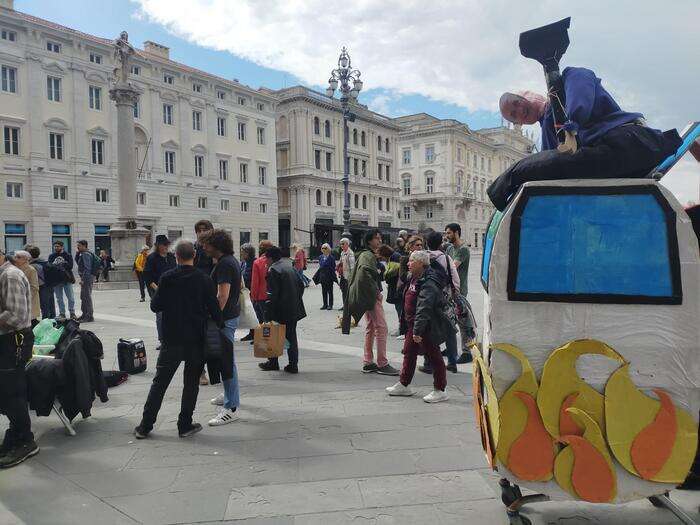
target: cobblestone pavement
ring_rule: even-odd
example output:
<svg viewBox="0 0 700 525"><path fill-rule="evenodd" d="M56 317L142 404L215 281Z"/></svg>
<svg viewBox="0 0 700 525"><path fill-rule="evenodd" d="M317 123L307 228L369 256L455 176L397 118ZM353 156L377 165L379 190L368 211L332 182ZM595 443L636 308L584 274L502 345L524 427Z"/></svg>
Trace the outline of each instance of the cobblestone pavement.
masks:
<svg viewBox="0 0 700 525"><path fill-rule="evenodd" d="M68 437L56 416L32 419L42 453L20 466L0 473L0 524L159 524L196 523L281 524L507 524L496 477L487 469L474 423L470 389L470 365L460 366L459 374L448 374L450 402L430 406L418 398L388 398L383 390L397 379L360 373L363 328L345 337L335 328L338 312L320 311L320 288L309 288L304 298L310 316L300 324L300 373L296 376L259 371L250 345L238 343L236 349L241 385L241 420L227 426L206 429L192 438L180 440L175 432L182 376L178 372L168 393L151 439L136 442L131 433L138 422L157 358L153 317L146 303L138 303L138 290L95 291L96 323L86 326L101 338L105 347L104 369L117 368L116 344L119 337L142 337L146 342L150 369L111 391L108 404L95 403L91 417L76 422L77 436ZM559 503L532 504L525 512L534 523L662 524L675 522L669 513L642 501L620 507ZM220 392L220 386L202 386L194 418L204 424L216 411L208 401ZM673 497L699 520L697 493L675 492ZM481 313L483 301L475 263L470 281L474 310ZM430 391L431 378L417 372L414 384L422 395ZM401 342L392 337L389 343L391 362L399 367ZM397 328L396 314L390 304L386 308L390 331ZM0 417L0 432L7 420ZM336 307L341 294L336 287Z"/></svg>

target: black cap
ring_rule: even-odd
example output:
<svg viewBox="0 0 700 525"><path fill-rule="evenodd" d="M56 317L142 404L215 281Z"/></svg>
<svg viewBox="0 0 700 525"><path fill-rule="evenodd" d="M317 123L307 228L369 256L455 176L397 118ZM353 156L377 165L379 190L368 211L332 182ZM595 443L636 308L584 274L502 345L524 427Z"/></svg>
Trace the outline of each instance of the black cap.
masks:
<svg viewBox="0 0 700 525"><path fill-rule="evenodd" d="M155 244L158 245L169 245L171 244L167 236L162 234L156 236Z"/></svg>

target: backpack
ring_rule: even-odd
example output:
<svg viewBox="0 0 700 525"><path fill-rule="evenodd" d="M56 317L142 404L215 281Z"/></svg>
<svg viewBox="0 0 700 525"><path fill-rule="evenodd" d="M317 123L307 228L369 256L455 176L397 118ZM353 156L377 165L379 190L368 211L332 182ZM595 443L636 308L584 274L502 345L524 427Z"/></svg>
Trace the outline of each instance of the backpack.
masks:
<svg viewBox="0 0 700 525"><path fill-rule="evenodd" d="M100 258L92 252L88 252L90 255L92 259L92 263L91 274L96 277L96 276L100 275L102 269L101 266L102 262Z"/></svg>

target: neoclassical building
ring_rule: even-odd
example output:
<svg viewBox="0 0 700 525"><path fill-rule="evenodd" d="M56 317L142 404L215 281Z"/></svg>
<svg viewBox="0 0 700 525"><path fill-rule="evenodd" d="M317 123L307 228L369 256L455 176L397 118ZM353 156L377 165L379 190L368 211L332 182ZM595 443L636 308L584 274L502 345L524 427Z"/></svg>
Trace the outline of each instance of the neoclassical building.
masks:
<svg viewBox="0 0 700 525"><path fill-rule="evenodd" d="M109 227L117 222L119 195L117 180L116 107L109 97L114 67L112 41L73 30L11 9L12 1L0 2L0 121L4 140L0 153L0 244L12 251L27 242L35 243L46 253L53 240L61 239L72 246L80 237L88 240L91 247L109 248ZM204 217L233 234L235 244L269 238L276 242L278 227L275 138L275 97L235 81L227 80L170 60L168 48L149 41L136 53L129 80L141 95L134 109L138 185L137 198L139 222L156 234L164 233L170 237L193 236L193 224Z"/></svg>
<svg viewBox="0 0 700 525"><path fill-rule="evenodd" d="M440 119L424 113L393 119L402 127L398 137L397 160L397 172L401 196L400 223L402 227L417 229L431 228L442 231L447 223L456 222L461 225L463 237L472 248L481 249L489 218L494 210L486 193L487 187L504 169L531 152L533 143L519 130L502 127L472 131L466 124L452 119Z"/></svg>
<svg viewBox="0 0 700 525"><path fill-rule="evenodd" d="M316 249L325 241L335 246L340 238L343 222L343 122L340 101L302 86L297 86L273 92L278 99L277 114L277 159L280 244L284 247L294 242ZM357 243L366 227L377 227L389 237L399 222L399 181L396 169L397 139L400 128L393 120L371 111L361 104L352 104L352 110L356 117L355 122L349 122L350 192L351 231Z"/></svg>

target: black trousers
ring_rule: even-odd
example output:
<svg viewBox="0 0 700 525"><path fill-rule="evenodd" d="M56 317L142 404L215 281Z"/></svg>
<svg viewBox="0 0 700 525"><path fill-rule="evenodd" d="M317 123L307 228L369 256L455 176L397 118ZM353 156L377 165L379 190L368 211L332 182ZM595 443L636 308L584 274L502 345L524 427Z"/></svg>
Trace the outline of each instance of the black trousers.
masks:
<svg viewBox="0 0 700 525"><path fill-rule="evenodd" d="M322 290L323 306L333 308L333 282L321 281Z"/></svg>
<svg viewBox="0 0 700 525"><path fill-rule="evenodd" d="M158 358L156 372L144 407L141 425L144 431L150 432L154 425L166 391L174 375L181 363L182 349L169 348L164 344ZM178 428L181 432L190 428L199 390L199 380L205 364L201 361L185 360L180 414L178 418Z"/></svg>
<svg viewBox="0 0 700 525"><path fill-rule="evenodd" d="M4 435L3 448L30 442L34 439L31 427L27 397L27 384L25 370L25 363L17 363L15 350L11 343L13 335L1 335L0 340L0 412L6 415L9 420L9 426Z"/></svg>
<svg viewBox="0 0 700 525"><path fill-rule="evenodd" d="M671 154L675 152L682 142L676 130L664 132L637 125L626 125L614 129L605 134L596 144L580 148L574 154L562 153L555 149L536 153L524 158L503 172L489 187L487 192L494 206L499 210L503 210L522 184L528 181L573 179L632 178L644 178L660 163Z"/></svg>
<svg viewBox="0 0 700 525"><path fill-rule="evenodd" d="M298 354L299 356L298 342L296 328L297 330L297 321L285 323L286 338L289 343L289 347L287 351L290 365L298 365ZM270 361L277 363L279 358L271 358Z"/></svg>
<svg viewBox="0 0 700 525"><path fill-rule="evenodd" d="M44 285L39 288L40 303L42 318L50 318L52 319L56 317L55 305L54 290L53 286Z"/></svg>
<svg viewBox="0 0 700 525"><path fill-rule="evenodd" d="M348 280L344 277L340 277L339 286L341 290L343 305L344 307L347 302L348 290Z"/></svg>
<svg viewBox="0 0 700 525"><path fill-rule="evenodd" d="M138 280L141 299L145 299L145 281L143 276L143 272L135 271Z"/></svg>

